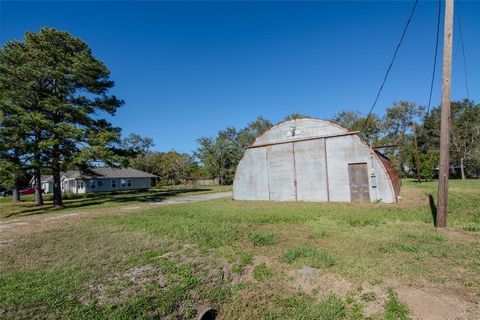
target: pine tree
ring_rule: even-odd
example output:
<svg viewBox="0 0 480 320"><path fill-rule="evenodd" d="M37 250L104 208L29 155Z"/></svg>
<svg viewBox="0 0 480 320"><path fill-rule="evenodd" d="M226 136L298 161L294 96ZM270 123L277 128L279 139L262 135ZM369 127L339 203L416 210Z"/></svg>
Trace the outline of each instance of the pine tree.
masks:
<svg viewBox="0 0 480 320"><path fill-rule="evenodd" d="M19 183L29 169L33 169L36 177L40 177L39 161L35 161L31 156L31 149L34 144L38 150L38 144L35 140L35 128L39 125L31 120L34 116L29 107L34 105L35 98L31 93L29 88L32 84L29 70L24 68L25 56L20 43L7 43L0 52L0 167L2 171L2 177L3 183L13 188L13 201L16 202L20 200L20 195L18 192ZM43 204L39 183L37 183L36 189L35 204L39 206Z"/></svg>
<svg viewBox="0 0 480 320"><path fill-rule="evenodd" d="M120 129L114 127L107 121L98 117L102 112L113 115L123 102L107 92L114 86L114 82L109 79L110 73L104 63L94 57L88 45L83 41L67 33L53 29L43 28L37 33L25 33L24 41L11 41L4 45L0 53L0 86L10 89L3 96L0 109L9 104L16 105L15 116L27 133L29 143L23 155L29 155L30 163L39 179L40 168L47 168L53 173L53 190L54 206L63 207L60 182L62 170L72 167L87 169L96 159L109 163L117 161L114 145L119 141Z"/></svg>

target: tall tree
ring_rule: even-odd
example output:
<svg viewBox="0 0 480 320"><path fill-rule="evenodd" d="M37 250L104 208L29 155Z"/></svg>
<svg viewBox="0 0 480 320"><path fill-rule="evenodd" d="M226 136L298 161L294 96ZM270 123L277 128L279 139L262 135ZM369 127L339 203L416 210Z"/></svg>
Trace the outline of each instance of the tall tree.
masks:
<svg viewBox="0 0 480 320"><path fill-rule="evenodd" d="M424 111L424 107L416 105L415 103L407 101L394 102L394 105L386 110L386 114L383 118L383 124L385 132L385 142L399 145L397 150L394 154L398 160L398 171L401 172L406 173L406 153L412 149L413 144L411 143L411 139L407 139L407 135L411 135L412 125L414 121L420 119Z"/></svg>
<svg viewBox="0 0 480 320"><path fill-rule="evenodd" d="M122 139L121 147L128 152L133 156L140 154L144 154L150 151L150 150L154 145L153 139L149 137L143 137L137 134L133 133Z"/></svg>
<svg viewBox="0 0 480 320"><path fill-rule="evenodd" d="M473 101L465 99L466 100L460 101L452 102L451 107L452 116L451 117L451 148L452 162L455 162L460 165L461 175L462 179L466 179L465 164L472 173L476 172L480 158L480 105L475 105Z"/></svg>
<svg viewBox="0 0 480 320"><path fill-rule="evenodd" d="M12 189L12 202L20 202L20 196L19 189L22 178L26 171L26 167L20 157L20 153L21 149L14 145L12 140L6 139L5 130L1 130L4 128L0 128L0 182L4 186Z"/></svg>
<svg viewBox="0 0 480 320"><path fill-rule="evenodd" d="M8 85L20 87L19 92L27 92L32 101L25 102L24 109L34 116L41 133L37 142L39 150L29 150L43 165L49 167L53 175L53 192L54 206L63 207L60 183L60 172L68 167L75 166L87 169L94 160L110 161L115 154L112 146L119 141L119 129L113 128L109 122L97 116L103 112L112 115L123 102L107 92L115 85L109 78L110 72L102 62L94 57L88 45L83 41L67 33L53 29L43 28L37 33L25 33L24 41L9 41L2 49L2 64L8 65L0 71L8 70L2 77ZM17 60L16 56L22 56L20 63L11 63Z"/></svg>
<svg viewBox="0 0 480 320"><path fill-rule="evenodd" d="M470 100L464 100L462 101L453 101L451 104L451 133L450 137L451 141L450 147L451 163L460 166L460 172L462 179L468 176L477 175L480 171L480 145L478 142L480 139L480 105ZM422 125L419 138L420 144L423 152L430 150L439 150L440 116L440 108L437 107L432 109L428 116L425 119Z"/></svg>
<svg viewBox="0 0 480 320"><path fill-rule="evenodd" d="M308 118L312 118L312 117L307 115L296 112L295 112L288 115L284 118L284 121L299 119Z"/></svg>
<svg viewBox="0 0 480 320"><path fill-rule="evenodd" d="M260 115L257 119L249 123L245 128L241 129L238 133L238 142L244 150L253 143L255 139L273 126L273 125L270 121L266 119L261 116Z"/></svg>
<svg viewBox="0 0 480 320"><path fill-rule="evenodd" d="M19 201L18 186L19 177L24 176L26 170L32 169L34 174L35 198L35 205L43 205L40 182L41 162L40 142L43 134L41 127L43 118L38 114L39 104L39 99L33 88L37 85L33 73L26 66L28 56L23 44L19 42L12 42L6 44L0 51L0 135L2 139L0 155L0 159L3 163L2 167L9 167L13 170L7 175L14 182L10 183L14 191L14 201Z"/></svg>
<svg viewBox="0 0 480 320"><path fill-rule="evenodd" d="M357 111L348 110L346 111L342 111L333 117L331 121L351 131L360 131L359 136L370 144L378 144L381 134L382 130L381 121L379 117L375 114L371 115L366 123L367 118Z"/></svg>
<svg viewBox="0 0 480 320"><path fill-rule="evenodd" d="M227 129L220 131L215 139L207 137L202 137L197 140L199 147L194 154L207 169L212 178L218 178L220 184L231 184L233 181L236 169L242 155L242 147L238 141L238 132L233 128L227 128Z"/></svg>
<svg viewBox="0 0 480 320"><path fill-rule="evenodd" d="M153 174L159 175L159 165L163 159L163 153L159 152L152 152L148 153L142 153L131 159L130 158L129 164L132 168Z"/></svg>
<svg viewBox="0 0 480 320"><path fill-rule="evenodd" d="M197 165L192 156L186 153L179 153L173 150L168 152L154 152L138 154L136 157L130 160L129 165L133 168L157 175L159 179L160 184L165 185L173 185L184 182L193 175L196 175L198 170Z"/></svg>
<svg viewBox="0 0 480 320"><path fill-rule="evenodd" d="M234 128L230 127L224 130L219 131L215 138L203 137L197 140L199 147L193 155L199 160L202 166L196 169L197 174L207 173L210 178L218 178L221 184L229 184L233 182L234 177L238 163L248 147L253 143L255 139L273 126L272 122L260 116L238 131Z"/></svg>
<svg viewBox="0 0 480 320"><path fill-rule="evenodd" d="M175 185L184 182L190 175L194 166L194 162L192 158L189 154L174 152L176 151L170 151L162 154L162 161L158 165L158 174L160 178L160 183L167 185Z"/></svg>
<svg viewBox="0 0 480 320"><path fill-rule="evenodd" d="M438 150L440 145L440 135L439 137L440 129L440 107L435 107L430 110L429 115L426 115L420 127L419 126L418 139L420 148L424 151L430 148Z"/></svg>

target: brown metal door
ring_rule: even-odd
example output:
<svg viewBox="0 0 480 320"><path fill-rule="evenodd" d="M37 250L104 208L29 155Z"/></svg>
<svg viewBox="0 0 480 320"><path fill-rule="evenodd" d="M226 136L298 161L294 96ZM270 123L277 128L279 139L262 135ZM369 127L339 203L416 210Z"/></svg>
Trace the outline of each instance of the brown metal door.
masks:
<svg viewBox="0 0 480 320"><path fill-rule="evenodd" d="M368 169L366 163L357 163L355 164L349 164L348 166L350 187L351 197L351 201L370 201L369 187L368 176Z"/></svg>

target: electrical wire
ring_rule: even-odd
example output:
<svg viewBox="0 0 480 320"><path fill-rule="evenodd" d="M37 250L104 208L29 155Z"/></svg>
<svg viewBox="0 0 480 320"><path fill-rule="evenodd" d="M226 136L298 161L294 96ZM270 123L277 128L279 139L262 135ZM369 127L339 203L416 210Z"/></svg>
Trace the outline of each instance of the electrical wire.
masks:
<svg viewBox="0 0 480 320"><path fill-rule="evenodd" d="M466 59L464 42L460 14L457 9L457 14L459 27L460 35L462 50L463 59L465 78L465 83L467 98L469 101L469 92L467 72L467 68Z"/></svg>
<svg viewBox="0 0 480 320"><path fill-rule="evenodd" d="M427 111L426 116L428 118L429 113L431 106L431 102L432 96L435 77L436 68L438 52L439 38L440 29L441 15L441 0L438 0L438 13L437 20L436 39L434 57L434 61L433 65L432 76L429 95Z"/></svg>
<svg viewBox="0 0 480 320"><path fill-rule="evenodd" d="M376 105L377 102L385 84L391 69L393 65L396 58L398 52L403 41L409 25L411 21L414 14L416 8L418 4L419 0L415 0L414 4L411 11L410 15L407 21L403 31L400 39L397 45L391 61L388 67L381 85L378 91L374 101L370 109L370 110L361 130L362 131L364 130L371 116L373 110Z"/></svg>

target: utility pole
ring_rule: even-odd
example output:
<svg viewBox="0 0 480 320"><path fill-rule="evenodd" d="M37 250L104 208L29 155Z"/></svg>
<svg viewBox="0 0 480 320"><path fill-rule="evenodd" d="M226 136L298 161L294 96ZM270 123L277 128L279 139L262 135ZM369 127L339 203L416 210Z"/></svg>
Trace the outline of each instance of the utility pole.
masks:
<svg viewBox="0 0 480 320"><path fill-rule="evenodd" d="M412 125L413 133L415 147L415 151L416 169L417 177L419 184L421 181L420 167L419 154L417 138L416 129L416 125L414 121L413 123L413 127Z"/></svg>
<svg viewBox="0 0 480 320"><path fill-rule="evenodd" d="M448 204L448 190L449 168L450 131L450 111L451 89L452 50L453 36L453 22L454 0L445 0L444 34L443 63L442 70L442 84L441 107L440 152L439 180L438 185L438 205L436 219L436 227L446 227L446 220Z"/></svg>

